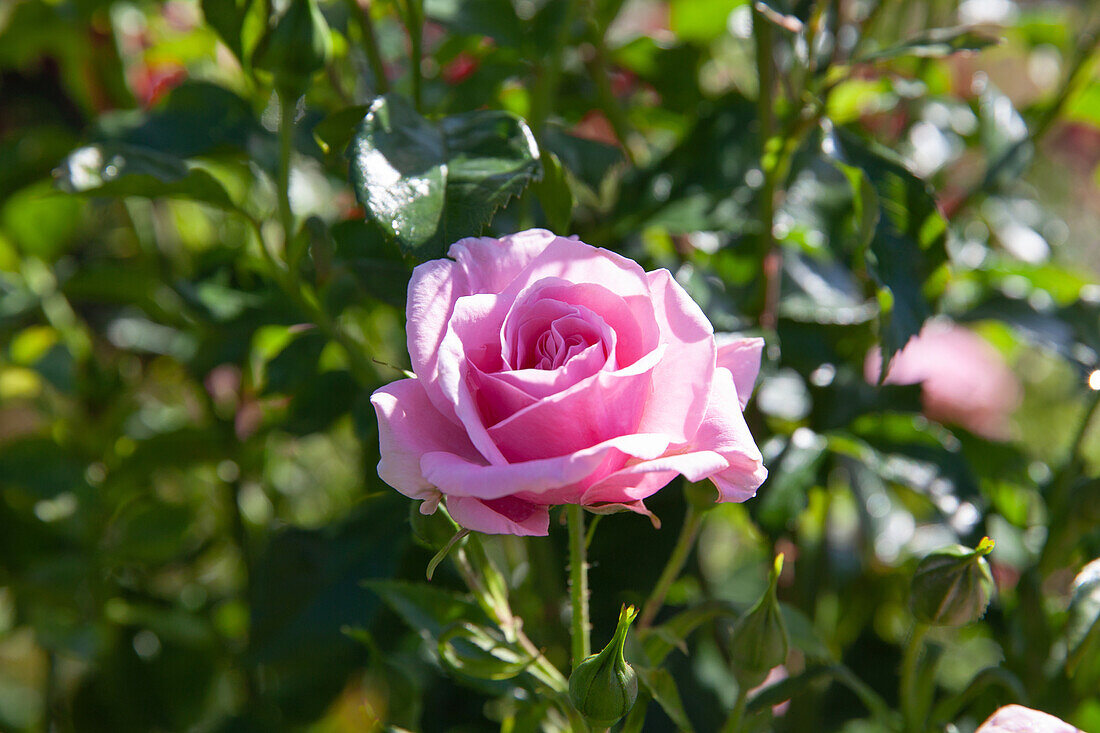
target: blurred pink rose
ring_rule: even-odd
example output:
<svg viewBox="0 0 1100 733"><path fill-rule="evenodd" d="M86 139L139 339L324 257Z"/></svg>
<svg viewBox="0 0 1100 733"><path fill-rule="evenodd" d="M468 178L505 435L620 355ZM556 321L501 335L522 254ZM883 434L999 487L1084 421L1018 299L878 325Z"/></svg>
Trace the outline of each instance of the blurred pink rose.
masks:
<svg viewBox="0 0 1100 733"><path fill-rule="evenodd" d="M563 504L618 505L644 512L641 502L681 473L692 481L711 478L723 501L742 501L753 496L768 472L741 413L757 377L763 340L742 338L718 347L708 319L665 269L648 273L628 258L541 230L532 230L501 238L464 239L450 247L449 259L433 260L416 267L409 286L407 309L408 347L416 377L388 384L371 396L379 419L381 454L379 476L403 494L424 501L420 511L432 512L443 497L453 518L463 527L487 533L546 535L549 506Z"/></svg>
<svg viewBox="0 0 1100 733"><path fill-rule="evenodd" d="M922 398L925 415L939 422L958 424L976 434L995 440L1006 440L1012 436L1010 417L1021 401L1021 388L1018 380L997 350L977 334L957 324L932 321L893 358L885 383L899 385L922 384ZM877 382L881 366L881 353L876 349L869 353L865 362L865 378L872 383Z"/></svg>
<svg viewBox="0 0 1100 733"><path fill-rule="evenodd" d="M1083 733L1083 731L1055 717L1045 713L1017 705L1009 705L999 709L979 727L976 733Z"/></svg>

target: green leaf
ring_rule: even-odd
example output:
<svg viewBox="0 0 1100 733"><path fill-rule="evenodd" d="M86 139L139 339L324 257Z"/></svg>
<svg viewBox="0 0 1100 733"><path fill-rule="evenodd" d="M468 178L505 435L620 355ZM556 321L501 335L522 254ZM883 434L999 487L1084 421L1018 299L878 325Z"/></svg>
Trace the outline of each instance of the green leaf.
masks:
<svg viewBox="0 0 1100 733"><path fill-rule="evenodd" d="M512 114L496 111L478 111L444 118L437 126L422 117L397 95L387 95L374 100L351 143L351 179L357 195L370 217L398 242L404 252L425 260L442 255L447 246L460 238L479 235L500 207L523 191L539 172L539 152L527 124Z"/></svg>
<svg viewBox="0 0 1100 733"><path fill-rule="evenodd" d="M551 123L547 125L542 134L543 141L545 148L557 156L560 162L579 181L594 191L598 192L603 181L613 166L624 160L621 150L614 146L572 135L559 125Z"/></svg>
<svg viewBox="0 0 1100 733"><path fill-rule="evenodd" d="M356 105L335 111L327 116L313 128L313 135L319 146L326 153L342 154L355 134L357 128L367 114L369 107L365 105Z"/></svg>
<svg viewBox="0 0 1100 733"><path fill-rule="evenodd" d="M242 38L242 32L249 12L255 0L202 0L201 5L206 21L218 34L221 39L233 52L240 61L246 59Z"/></svg>
<svg viewBox="0 0 1100 733"><path fill-rule="evenodd" d="M1066 662L1066 670L1073 680L1076 688L1082 691L1095 690L1100 680L1100 560L1093 560L1077 576L1073 585L1073 591L1065 633L1069 653Z"/></svg>
<svg viewBox="0 0 1100 733"><path fill-rule="evenodd" d="M482 680L507 680L518 676L532 663L534 657L516 651L496 632L468 621L459 621L447 628L438 639L437 648L443 664L453 672Z"/></svg>
<svg viewBox="0 0 1100 733"><path fill-rule="evenodd" d="M333 265L346 271L356 284L357 295L366 295L403 309L406 303L407 286L411 273L398 250L391 241L387 241L372 222L344 221L333 226L331 232L335 246Z"/></svg>
<svg viewBox="0 0 1100 733"><path fill-rule="evenodd" d="M351 180L357 196L371 218L399 243L404 251L418 255L433 254L424 247L436 236L444 208L447 178L447 150L443 135L437 127L422 117L398 95L389 94L374 99L350 144Z"/></svg>
<svg viewBox="0 0 1100 733"><path fill-rule="evenodd" d="M254 563L248 598L251 618L246 662L255 665L264 680L264 702L275 704L287 719L302 722L315 720L346 684L350 672L365 665L367 649L343 632L346 627L369 626L380 605L376 597L360 585L364 579L391 577L408 542L404 518L407 501L389 492L361 502L349 518L319 529L288 529L275 533Z"/></svg>
<svg viewBox="0 0 1100 733"><path fill-rule="evenodd" d="M460 594L422 583L415 583L393 580L374 580L362 585L377 594L387 606L399 616L414 630L423 630L436 640L441 639L445 630L457 621L464 620L484 623L488 621L478 605L469 598Z"/></svg>
<svg viewBox="0 0 1100 733"><path fill-rule="evenodd" d="M946 263L946 221L939 211L931 188L909 171L890 151L842 130L830 138L835 155L844 163L861 169L873 185L878 199L879 215L866 255L865 269L879 288L880 332L885 364L919 331L932 311L923 291L924 284L940 266Z"/></svg>
<svg viewBox="0 0 1100 733"><path fill-rule="evenodd" d="M686 731L690 732L694 730L685 710L673 676L666 668L651 668L636 666L636 670L640 681L653 698L661 707L680 731Z"/></svg>
<svg viewBox="0 0 1100 733"><path fill-rule="evenodd" d="M147 198L171 197L184 198L209 204L223 209L235 209L234 205L220 183L205 171L191 166L184 160L152 150L121 144L94 144L73 151L55 172L57 183L63 189L72 193L97 196L135 196Z"/></svg>
<svg viewBox="0 0 1100 733"><path fill-rule="evenodd" d="M727 604L715 601L701 604L678 614L662 625L646 631L642 643L645 656L651 666L660 665L670 652L680 644L697 628L708 621L721 617L736 619L739 615L738 611Z"/></svg>
<svg viewBox="0 0 1100 733"><path fill-rule="evenodd" d="M501 46L518 46L523 38L523 28L513 3L508 0L424 0L424 12L427 18L436 21L455 34L488 36Z"/></svg>
<svg viewBox="0 0 1100 733"><path fill-rule="evenodd" d="M449 155L447 169L446 206L436 242L439 251L460 238L479 235L497 210L524 190L539 173L539 151L533 135L525 122L512 114L498 111L476 111L444 118L440 123Z"/></svg>
<svg viewBox="0 0 1100 733"><path fill-rule="evenodd" d="M534 184L532 189L538 198L550 230L564 234L569 231L572 219L573 196L560 161L552 152L542 155L543 178Z"/></svg>
<svg viewBox="0 0 1100 733"><path fill-rule="evenodd" d="M729 14L736 8L746 4L748 0L672 0L669 5L669 20L671 29L679 38L697 42L708 43L726 34Z"/></svg>
<svg viewBox="0 0 1100 733"><path fill-rule="evenodd" d="M1000 43L999 39L987 35L968 27L932 29L899 43L862 56L856 59L855 63L865 63L881 61L909 56L923 58L941 58L960 52L975 52Z"/></svg>

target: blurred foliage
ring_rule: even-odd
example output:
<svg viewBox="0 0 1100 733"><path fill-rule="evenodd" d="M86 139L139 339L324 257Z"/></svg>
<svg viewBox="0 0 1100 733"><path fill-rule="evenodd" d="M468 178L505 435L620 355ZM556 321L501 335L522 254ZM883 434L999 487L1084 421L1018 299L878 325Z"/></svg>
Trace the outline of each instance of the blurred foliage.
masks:
<svg viewBox="0 0 1100 733"><path fill-rule="evenodd" d="M699 540L658 624L626 646L640 675L640 701L624 728L717 730L744 699L729 661L734 625L767 587L774 552L785 552L778 604L789 635L785 678L746 701L748 730L894 731L896 715L924 707L932 724L970 730L999 703L1022 702L1100 731L1096 568L1080 570L1100 555L1100 433L1090 428L1100 386L1100 15L1086 3L743 0L322 0L302 98L275 88L282 59L263 42L270 12L317 20L312 3L279 0L15 0L0 4L0 729L17 731L568 730L552 699L539 700L551 673L515 651L499 606L465 594L463 567L490 578L525 630L557 668L567 668L565 539L471 538L426 586L422 574L436 548L413 541L406 501L376 479L377 435L368 395L401 376L404 288L416 262L439 256L455 238L541 225L670 269L720 330L764 334L766 361L748 418L772 474L756 499L699 513L682 498L679 481L655 496L656 532L643 517L602 518L589 551L595 639L610 638L622 602L641 605L675 544L686 511ZM900 349L935 314L972 325L1006 356L1026 389L1012 440L996 443L922 416L919 387L870 386L862 374L869 348ZM912 623L907 588L918 558L988 534L998 594L982 623L930 630L913 680L899 679Z"/></svg>

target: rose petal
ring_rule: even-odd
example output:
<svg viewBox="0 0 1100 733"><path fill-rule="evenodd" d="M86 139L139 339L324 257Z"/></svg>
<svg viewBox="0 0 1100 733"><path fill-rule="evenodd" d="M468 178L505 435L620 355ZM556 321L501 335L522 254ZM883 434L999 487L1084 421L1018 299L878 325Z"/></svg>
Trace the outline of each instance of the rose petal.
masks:
<svg viewBox="0 0 1100 733"><path fill-rule="evenodd" d="M582 497L581 503L588 504L607 502L628 502L646 498L665 486L678 475L683 475L691 481L698 481L728 468L729 462L717 452L703 450L663 456L658 458L639 462L619 470L588 489Z"/></svg>
<svg viewBox="0 0 1100 733"><path fill-rule="evenodd" d="M469 289L459 295L482 293L500 293L540 254L553 242L560 238L548 231L541 229L532 229L496 239L491 237L467 238L458 241L449 248L448 256L455 260L465 274Z"/></svg>
<svg viewBox="0 0 1100 733"><path fill-rule="evenodd" d="M653 307L660 331L661 343L668 347L661 361L653 371L654 391L647 405L638 432L669 434L673 443L690 443L705 413L716 361L716 348L711 325L698 306L666 270L661 269L648 274Z"/></svg>
<svg viewBox="0 0 1100 733"><path fill-rule="evenodd" d="M623 298L648 295L646 273L636 262L605 249L593 247L576 240L557 237L523 269L502 293L509 302L515 302L523 290L546 278L556 278L573 284L594 283Z"/></svg>
<svg viewBox="0 0 1100 733"><path fill-rule="evenodd" d="M714 375L714 381L705 416L692 446L697 450L708 450L719 454L729 463L728 467L707 477L714 482L720 493L720 501L742 502L752 497L768 475L760 452L749 430L739 406L738 394L732 374L726 368L717 368Z"/></svg>
<svg viewBox="0 0 1100 733"><path fill-rule="evenodd" d="M999 709L979 727L976 733L1084 733L1077 728L1049 714L1034 710L1018 705L1008 705Z"/></svg>
<svg viewBox="0 0 1100 733"><path fill-rule="evenodd" d="M409 283L406 308L407 318L407 344L413 371L421 379L428 396L439 411L455 420L454 406L446 399L438 385L438 361L439 351L456 300L469 289L465 274L454 262L446 260L433 260L415 267Z"/></svg>
<svg viewBox="0 0 1100 733"><path fill-rule="evenodd" d="M532 504L510 496L486 502L472 497L448 497L447 503L448 511L455 522L464 528L488 534L508 534L522 536L548 536L549 514L547 506Z"/></svg>
<svg viewBox="0 0 1100 733"><path fill-rule="evenodd" d="M491 294L476 294L459 298L456 302L439 352L438 371L438 386L445 399L452 405L456 416L476 448L490 463L503 464L506 460L487 432L472 390L471 367L468 360L484 372L491 373L499 370L503 364L500 355L499 329L506 312L499 297Z"/></svg>
<svg viewBox="0 0 1100 733"><path fill-rule="evenodd" d="M744 338L725 335L724 339L716 336L717 348L717 366L726 368L731 372L736 388L741 408L745 408L753 390L760 368L764 339L760 338Z"/></svg>
<svg viewBox="0 0 1100 733"><path fill-rule="evenodd" d="M420 469L423 453L444 451L476 461L480 457L463 429L444 417L432 404L419 379L403 379L389 384L375 391L371 398L378 418L381 458L378 465L378 475L388 484L409 497L428 500L437 494L434 485L425 479Z"/></svg>
<svg viewBox="0 0 1100 733"><path fill-rule="evenodd" d="M541 399L488 429L488 435L504 457L510 462L529 461L567 455L593 446L615 437L641 432L637 428L652 387L652 373L660 363L663 349L659 349L627 368L611 372L601 371L556 394Z"/></svg>
<svg viewBox="0 0 1100 733"><path fill-rule="evenodd" d="M420 466L426 480L447 495L466 496L489 500L511 495L541 504L577 503L585 488L623 466L629 458L651 459L661 456L669 446L666 436L637 434L619 437L570 455L511 464L490 465L470 455L447 452L426 453L421 459Z"/></svg>

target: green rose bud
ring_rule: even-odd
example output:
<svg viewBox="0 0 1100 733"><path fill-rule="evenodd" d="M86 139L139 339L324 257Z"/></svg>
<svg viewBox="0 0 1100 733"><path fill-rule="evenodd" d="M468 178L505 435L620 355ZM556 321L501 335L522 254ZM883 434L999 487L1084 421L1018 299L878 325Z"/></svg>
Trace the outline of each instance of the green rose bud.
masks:
<svg viewBox="0 0 1100 733"><path fill-rule="evenodd" d="M936 626L959 626L979 620L984 614L995 591L995 586L989 565L985 558L993 549L995 542L986 536L974 550L958 545L935 551L924 558L918 565L912 583L910 602L912 611L919 621Z"/></svg>
<svg viewBox="0 0 1100 733"><path fill-rule="evenodd" d="M312 74L325 67L332 53L332 43L329 28L314 0L291 0L288 8L273 26L269 28L257 45L252 57L253 67L271 73L279 90L296 94L304 91Z"/></svg>
<svg viewBox="0 0 1100 733"><path fill-rule="evenodd" d="M741 617L733 628L730 655L739 684L755 686L761 682L772 668L785 663L788 652L788 636L777 599L777 585L783 566L784 556L781 552L775 559L768 588L757 602L745 615Z"/></svg>
<svg viewBox="0 0 1100 733"><path fill-rule="evenodd" d="M630 711L637 697L638 691L637 675L632 667L625 661L623 653L628 630L638 613L634 606L624 607L621 611L614 637L602 651L588 657L575 668L569 679L569 695L574 705L592 725L603 728L609 727Z"/></svg>

